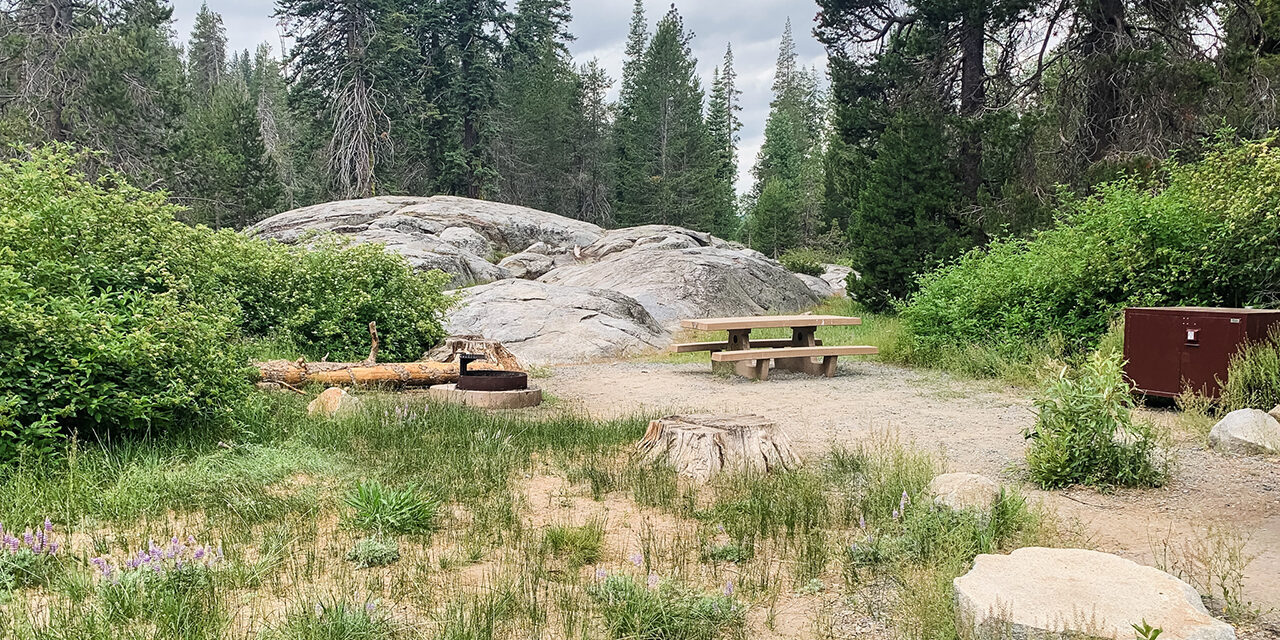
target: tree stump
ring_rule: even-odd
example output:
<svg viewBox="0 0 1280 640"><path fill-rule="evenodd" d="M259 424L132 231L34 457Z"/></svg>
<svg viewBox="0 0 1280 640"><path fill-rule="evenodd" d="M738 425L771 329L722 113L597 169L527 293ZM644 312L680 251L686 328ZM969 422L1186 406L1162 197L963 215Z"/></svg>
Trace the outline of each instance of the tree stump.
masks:
<svg viewBox="0 0 1280 640"><path fill-rule="evenodd" d="M760 473L798 468L799 460L792 450L788 438L774 423L754 414L729 415L695 414L691 415L674 415L651 421L644 436L636 446L644 453L644 462L662 462L672 465L680 475L704 482L715 474L725 471L742 471Z"/></svg>
<svg viewBox="0 0 1280 640"><path fill-rule="evenodd" d="M476 335L454 335L444 339L441 344L434 348L426 354L423 359L431 361L449 363L456 362L458 353L476 354L484 356L484 360L493 364L495 368L508 371L525 371L514 355L503 345L499 342Z"/></svg>

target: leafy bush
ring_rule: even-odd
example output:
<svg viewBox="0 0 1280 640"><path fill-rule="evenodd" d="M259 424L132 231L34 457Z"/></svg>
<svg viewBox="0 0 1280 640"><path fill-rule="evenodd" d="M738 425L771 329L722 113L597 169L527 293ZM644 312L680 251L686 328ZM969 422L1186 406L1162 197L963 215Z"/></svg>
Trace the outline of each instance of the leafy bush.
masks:
<svg viewBox="0 0 1280 640"><path fill-rule="evenodd" d="M378 532L405 533L421 533L433 530L440 503L429 496L421 496L414 487L399 489L388 487L376 481L360 482L345 499L345 503L354 510L349 521L357 528Z"/></svg>
<svg viewBox="0 0 1280 640"><path fill-rule="evenodd" d="M672 581L662 581L650 589L629 576L614 575L591 587L590 594L601 609L610 637L640 640L662 640L679 638L685 640L711 640L725 636L742 637L744 633L744 608L732 598L732 587L727 583L724 596L698 593Z"/></svg>
<svg viewBox="0 0 1280 640"><path fill-rule="evenodd" d="M135 188L113 173L91 180L77 169L87 156L57 145L0 164L0 353L0 462L25 452L52 453L64 434L160 433L174 426L224 422L231 406L243 400L249 388L244 337L277 336L316 357L347 358L368 354L368 322L378 321L384 357L416 359L442 335L439 314L446 304L442 274L416 272L402 258L374 245L347 247L336 240L320 238L308 247L292 247L179 223L164 196Z"/></svg>
<svg viewBox="0 0 1280 640"><path fill-rule="evenodd" d="M1245 408L1268 410L1280 404L1280 331L1274 331L1267 339L1246 345L1230 359L1226 381L1223 385L1220 400L1222 408L1227 411Z"/></svg>
<svg viewBox="0 0 1280 640"><path fill-rule="evenodd" d="M811 249L792 249L782 254L779 259L785 268L793 272L813 276L821 276L825 271L824 263L833 262L825 253Z"/></svg>
<svg viewBox="0 0 1280 640"><path fill-rule="evenodd" d="M1123 378L1121 357L1117 354L1103 356L1096 354L1077 370L1063 370L1058 377L1052 380L1036 403L1039 414L1036 425L1026 433L1033 442L1026 457L1032 478L1043 487L1052 488L1075 484L1137 486L1160 486L1164 482L1167 470L1157 458L1157 445L1150 425L1132 420L1133 399L1130 388Z"/></svg>
<svg viewBox="0 0 1280 640"><path fill-rule="evenodd" d="M1134 305L1268 305L1280 272L1280 255L1274 248L1280 233L1280 190L1273 188L1280 175L1280 151L1271 140L1238 144L1218 141L1202 161L1187 164L1170 161L1154 189L1146 181L1122 180L1098 187L1095 195L1085 198L1065 197L1058 225L1029 239L1004 239L966 254L945 267L926 275L902 315L920 348L934 349L947 345L977 343L1010 346L1044 342L1056 333L1067 351L1079 353L1093 346L1122 308Z"/></svg>
<svg viewBox="0 0 1280 640"><path fill-rule="evenodd" d="M233 305L197 285L191 274L191 230L172 219L176 210L160 195L137 190L111 175L92 181L75 171L76 157L53 148L31 152L30 158L0 164L0 352L6 354L0 362L0 461L28 448L44 454L54 450L58 433L75 430L86 433L106 429L126 431L156 430L220 415L247 390L243 358L233 346L237 333Z"/></svg>
<svg viewBox="0 0 1280 640"><path fill-rule="evenodd" d="M346 559L354 563L360 568L378 567L391 564L400 559L399 545L393 540L384 540L377 538L365 538L356 542L354 548L346 554Z"/></svg>
<svg viewBox="0 0 1280 640"><path fill-rule="evenodd" d="M281 337L312 360L328 356L331 362L363 358L369 350L368 323L376 320L380 339L380 358L388 361L414 361L443 337L440 314L449 303L442 291L449 278L439 271L418 272L399 255L374 244L352 245L340 238L320 235L302 247L249 238L231 231L212 232L204 229L207 262L222 266L221 283L240 304L242 330L249 337Z"/></svg>

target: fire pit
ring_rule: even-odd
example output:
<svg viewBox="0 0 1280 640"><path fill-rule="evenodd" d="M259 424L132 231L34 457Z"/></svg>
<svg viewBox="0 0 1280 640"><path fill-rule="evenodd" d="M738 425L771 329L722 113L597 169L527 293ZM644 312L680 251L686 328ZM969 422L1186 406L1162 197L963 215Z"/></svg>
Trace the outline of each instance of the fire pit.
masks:
<svg viewBox="0 0 1280 640"><path fill-rule="evenodd" d="M469 366L473 361L482 360L482 356L471 354L459 354L458 358L460 368L458 382L455 389L469 391L506 391L523 390L528 388L528 379L526 372L494 370L470 370Z"/></svg>
<svg viewBox="0 0 1280 640"><path fill-rule="evenodd" d="M541 389L528 387L528 376L525 372L494 370L473 370L468 367L473 361L485 359L479 355L459 353L459 374L458 383L432 386L428 391L431 396L441 401L489 409L512 409L536 406L542 402Z"/></svg>

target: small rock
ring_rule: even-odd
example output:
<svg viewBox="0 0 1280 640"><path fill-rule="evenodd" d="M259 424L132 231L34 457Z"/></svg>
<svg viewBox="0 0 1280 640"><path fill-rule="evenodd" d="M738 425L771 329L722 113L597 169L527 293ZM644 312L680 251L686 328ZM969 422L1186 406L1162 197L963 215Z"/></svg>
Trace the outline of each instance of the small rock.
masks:
<svg viewBox="0 0 1280 640"><path fill-rule="evenodd" d="M323 415L327 417L331 417L341 412L349 411L360 404L360 400L343 389L336 387L330 387L317 396L308 406L308 415Z"/></svg>
<svg viewBox="0 0 1280 640"><path fill-rule="evenodd" d="M1268 414L1280 421L1280 405L1277 405L1271 409Z"/></svg>
<svg viewBox="0 0 1280 640"><path fill-rule="evenodd" d="M982 475L970 473L949 473L936 476L928 486L929 493L934 496L934 503L955 510L963 510L967 509L988 510L1000 495L1000 484Z"/></svg>
<svg viewBox="0 0 1280 640"><path fill-rule="evenodd" d="M1257 409L1241 409L1229 413L1212 428L1209 438L1212 447L1220 451L1244 454L1280 454L1280 422L1269 414Z"/></svg>
<svg viewBox="0 0 1280 640"><path fill-rule="evenodd" d="M1028 547L1015 550L1009 555L978 555L970 572L953 580L959 623L975 632L971 635L978 640L998 638L1133 638L1132 624L1144 622L1162 630L1160 640L1235 640L1234 627L1211 616L1194 588L1168 573L1110 554L1087 550Z"/></svg>

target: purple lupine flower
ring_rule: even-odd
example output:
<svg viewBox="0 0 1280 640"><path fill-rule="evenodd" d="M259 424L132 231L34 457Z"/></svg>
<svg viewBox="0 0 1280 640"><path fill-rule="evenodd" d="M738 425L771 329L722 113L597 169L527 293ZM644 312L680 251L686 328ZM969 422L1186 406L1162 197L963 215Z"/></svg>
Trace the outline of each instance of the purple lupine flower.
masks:
<svg viewBox="0 0 1280 640"><path fill-rule="evenodd" d="M656 573L652 573L648 575L647 584L648 588L654 588L658 586L660 579Z"/></svg>
<svg viewBox="0 0 1280 640"><path fill-rule="evenodd" d="M894 509L891 515L893 520L898 520L900 516L900 513L898 509Z"/></svg>
<svg viewBox="0 0 1280 640"><path fill-rule="evenodd" d="M734 587L732 581L727 581L724 587L723 592L726 597L731 597L734 592Z"/></svg>
<svg viewBox="0 0 1280 640"><path fill-rule="evenodd" d="M49 544L48 553L50 555L55 555L60 546L59 543L54 542Z"/></svg>
<svg viewBox="0 0 1280 640"><path fill-rule="evenodd" d="M43 524L43 528L47 535L52 533L52 523L50 518L46 517Z"/></svg>
<svg viewBox="0 0 1280 640"><path fill-rule="evenodd" d="M370 614L374 612L376 608L376 602L372 601L366 603L365 608L366 613L370 613Z"/></svg>
<svg viewBox="0 0 1280 640"><path fill-rule="evenodd" d="M595 575L597 579L603 579L607 577L607 571L603 568L598 568Z"/></svg>
<svg viewBox="0 0 1280 640"><path fill-rule="evenodd" d="M867 528L866 527L866 523L865 518L863 514L859 514L859 527L863 529Z"/></svg>
<svg viewBox="0 0 1280 640"><path fill-rule="evenodd" d="M33 546L34 539L32 534L29 530L23 533L23 540L28 547Z"/></svg>
<svg viewBox="0 0 1280 640"><path fill-rule="evenodd" d="M629 557L631 562L638 567L642 566L644 561L644 557L642 553L638 552Z"/></svg>
<svg viewBox="0 0 1280 640"><path fill-rule="evenodd" d="M200 560L204 557L206 553L206 549L203 547L198 547L193 551L193 556L196 560Z"/></svg>

